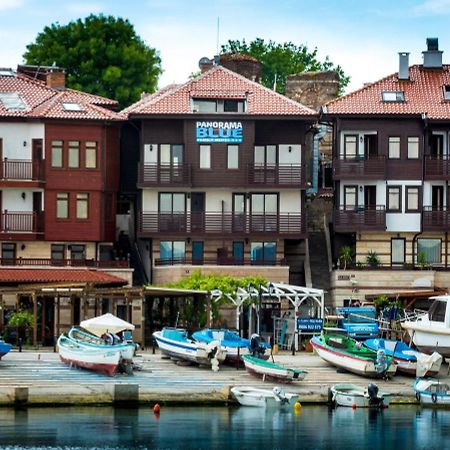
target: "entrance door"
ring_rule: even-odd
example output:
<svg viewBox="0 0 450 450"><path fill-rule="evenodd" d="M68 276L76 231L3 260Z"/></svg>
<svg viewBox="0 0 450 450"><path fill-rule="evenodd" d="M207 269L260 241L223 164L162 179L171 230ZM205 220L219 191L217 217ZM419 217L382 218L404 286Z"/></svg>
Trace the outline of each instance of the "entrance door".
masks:
<svg viewBox="0 0 450 450"><path fill-rule="evenodd" d="M205 193L201 192L192 192L191 195L191 232L204 232L205 204Z"/></svg>
<svg viewBox="0 0 450 450"><path fill-rule="evenodd" d="M32 231L35 232L42 232L43 230L43 225L42 202L42 192L33 192L33 227Z"/></svg>
<svg viewBox="0 0 450 450"><path fill-rule="evenodd" d="M437 211L441 211L443 209L444 201L444 187L442 186L432 186L432 209Z"/></svg>
<svg viewBox="0 0 450 450"><path fill-rule="evenodd" d="M42 167L43 169L43 144L42 139L32 139L32 172L29 178L36 180L42 180L43 178Z"/></svg>
<svg viewBox="0 0 450 450"><path fill-rule="evenodd" d="M365 186L364 189L364 204L366 209L369 209L374 210L376 207L376 186Z"/></svg>

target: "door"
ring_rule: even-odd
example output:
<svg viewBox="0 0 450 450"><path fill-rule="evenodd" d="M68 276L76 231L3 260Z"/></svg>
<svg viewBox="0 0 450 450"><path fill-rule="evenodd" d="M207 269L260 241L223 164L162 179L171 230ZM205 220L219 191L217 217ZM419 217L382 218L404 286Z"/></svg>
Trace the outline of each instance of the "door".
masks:
<svg viewBox="0 0 450 450"><path fill-rule="evenodd" d="M32 231L35 232L42 232L43 230L43 225L42 202L42 192L33 192L33 227Z"/></svg>
<svg viewBox="0 0 450 450"><path fill-rule="evenodd" d="M201 265L203 264L204 252L204 242L202 241L193 241L192 244L192 264L195 265Z"/></svg>
<svg viewBox="0 0 450 450"><path fill-rule="evenodd" d="M432 209L435 211L439 211L443 210L444 200L444 186L432 186Z"/></svg>
<svg viewBox="0 0 450 450"><path fill-rule="evenodd" d="M191 232L204 232L205 214L205 193L201 192L192 192L191 195Z"/></svg>
<svg viewBox="0 0 450 450"><path fill-rule="evenodd" d="M376 208L376 186L364 186L364 204L366 209L375 210Z"/></svg>
<svg viewBox="0 0 450 450"><path fill-rule="evenodd" d="M233 193L233 206L232 226L233 232L244 233L246 230L246 198L245 194L241 193Z"/></svg>
<svg viewBox="0 0 450 450"><path fill-rule="evenodd" d="M432 134L431 139L431 146L430 153L433 158L438 159L443 159L444 157L444 135L442 134Z"/></svg>
<svg viewBox="0 0 450 450"><path fill-rule="evenodd" d="M43 180L43 144L42 139L32 139L32 170L30 174L27 174L26 178L37 180Z"/></svg>
<svg viewBox="0 0 450 450"><path fill-rule="evenodd" d="M239 265L245 264L244 263L244 242L240 241L234 241L233 244L232 250L233 254L234 264Z"/></svg>
<svg viewBox="0 0 450 450"><path fill-rule="evenodd" d="M368 159L376 157L378 152L377 151L377 135L375 134L367 134L369 135L364 135L364 154L366 159Z"/></svg>

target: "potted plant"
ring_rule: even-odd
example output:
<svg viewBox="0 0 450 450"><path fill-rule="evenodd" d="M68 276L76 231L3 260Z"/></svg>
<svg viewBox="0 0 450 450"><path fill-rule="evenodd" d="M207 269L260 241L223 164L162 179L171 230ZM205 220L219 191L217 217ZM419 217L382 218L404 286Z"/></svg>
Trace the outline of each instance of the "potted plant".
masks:
<svg viewBox="0 0 450 450"><path fill-rule="evenodd" d="M369 267L374 268L379 266L381 262L378 256L376 251L372 250L369 250L367 255L366 257L366 261Z"/></svg>
<svg viewBox="0 0 450 450"><path fill-rule="evenodd" d="M343 263L343 269L346 270L347 266L347 265L351 265L353 261L352 252L352 248L349 246L343 246L341 249L339 260L341 266Z"/></svg>

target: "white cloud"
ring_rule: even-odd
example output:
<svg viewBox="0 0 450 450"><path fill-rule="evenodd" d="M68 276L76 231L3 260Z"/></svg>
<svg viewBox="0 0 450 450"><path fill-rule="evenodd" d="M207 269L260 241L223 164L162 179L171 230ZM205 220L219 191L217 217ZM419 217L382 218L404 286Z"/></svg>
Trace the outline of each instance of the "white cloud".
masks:
<svg viewBox="0 0 450 450"><path fill-rule="evenodd" d="M413 14L421 16L424 15L435 15L450 14L450 0L425 0L423 3L413 8Z"/></svg>
<svg viewBox="0 0 450 450"><path fill-rule="evenodd" d="M20 8L24 5L24 1L22 0L0 0L0 10L15 9Z"/></svg>

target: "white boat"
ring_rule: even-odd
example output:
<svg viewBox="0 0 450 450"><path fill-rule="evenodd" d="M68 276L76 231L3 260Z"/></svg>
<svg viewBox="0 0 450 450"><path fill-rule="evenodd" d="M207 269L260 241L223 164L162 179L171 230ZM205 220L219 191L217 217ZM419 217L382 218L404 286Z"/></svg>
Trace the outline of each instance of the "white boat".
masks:
<svg viewBox="0 0 450 450"><path fill-rule="evenodd" d="M422 379L418 378L414 385L414 389L416 393L416 397L419 402L423 405L434 406L450 406L450 388L448 384L440 382L439 380L433 379Z"/></svg>
<svg viewBox="0 0 450 450"><path fill-rule="evenodd" d="M172 328L166 327L160 331L154 332L153 335L161 352L175 360L182 361L187 361L201 365L211 366L213 371L219 371L219 364L225 360L226 356L226 352L221 347L219 341L213 341L209 343L199 342L189 338L186 330L178 328Z"/></svg>
<svg viewBox="0 0 450 450"><path fill-rule="evenodd" d="M340 406L364 408L384 408L389 406L391 394L386 392L380 392L375 384L370 384L366 387L363 387L347 383L342 383L340 384L336 384L331 387L332 399L336 406Z"/></svg>
<svg viewBox="0 0 450 450"><path fill-rule="evenodd" d="M250 387L233 387L231 391L236 399L241 405L246 406L281 409L279 408L293 408L299 397L298 394L292 393L286 393L279 387L275 387L271 390L267 389L261 389Z"/></svg>
<svg viewBox="0 0 450 450"><path fill-rule="evenodd" d="M450 295L444 295L429 298L434 300L430 307L428 312L420 316L415 320L409 320L405 321L401 324L402 328L406 329L409 335L411 340L418 349L422 352L429 354L436 352L440 353L444 357L450 357Z"/></svg>

